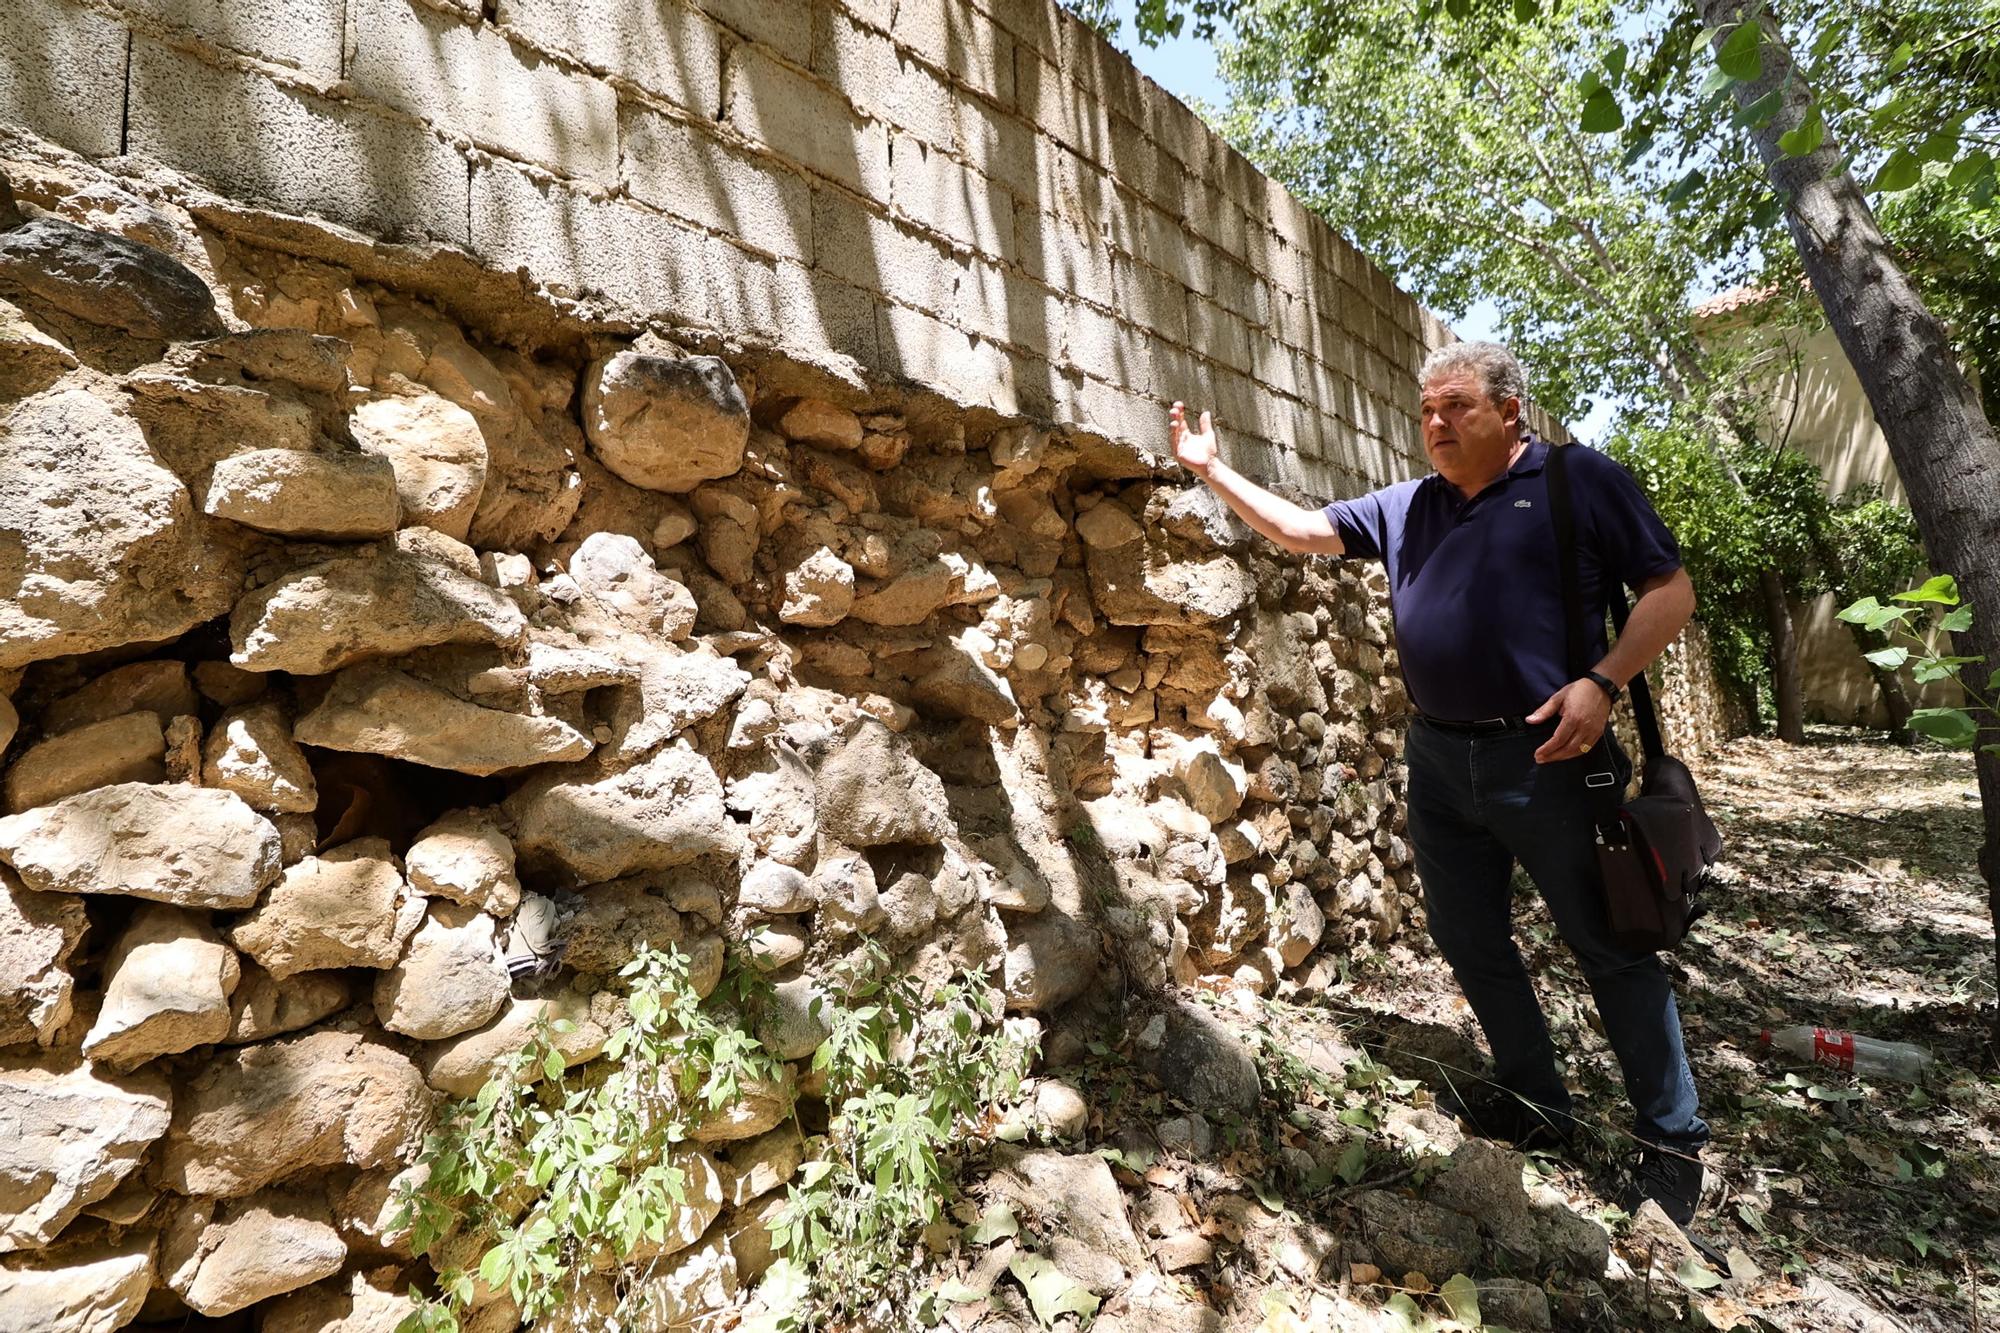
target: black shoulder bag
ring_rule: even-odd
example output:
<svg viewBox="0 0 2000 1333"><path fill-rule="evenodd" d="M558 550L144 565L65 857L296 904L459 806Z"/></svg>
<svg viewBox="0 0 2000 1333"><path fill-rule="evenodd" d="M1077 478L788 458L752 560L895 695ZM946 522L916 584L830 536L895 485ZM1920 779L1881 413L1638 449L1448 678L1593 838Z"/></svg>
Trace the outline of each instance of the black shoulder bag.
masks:
<svg viewBox="0 0 2000 1333"><path fill-rule="evenodd" d="M1644 950L1674 949L1704 910L1702 895L1723 842L1704 809L1691 774L1683 762L1665 752L1647 678L1642 670L1628 685L1644 758L1639 796L1621 804L1617 778L1608 768L1585 777L1598 803L1593 816L1608 919L1613 935L1625 947ZM1565 468L1567 447L1551 444L1545 469L1558 546L1570 678L1579 680L1588 668L1572 503ZM1624 588L1618 587L1610 600L1613 624L1622 633L1630 609ZM1611 733L1608 725L1592 757L1609 758Z"/></svg>

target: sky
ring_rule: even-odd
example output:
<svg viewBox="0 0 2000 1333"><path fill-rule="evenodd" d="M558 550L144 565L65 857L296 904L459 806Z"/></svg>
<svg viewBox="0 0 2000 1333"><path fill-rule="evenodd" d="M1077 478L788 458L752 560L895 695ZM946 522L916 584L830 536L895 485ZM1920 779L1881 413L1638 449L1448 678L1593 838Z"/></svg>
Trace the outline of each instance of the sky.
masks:
<svg viewBox="0 0 2000 1333"><path fill-rule="evenodd" d="M1167 39L1155 48L1144 45L1137 37L1134 0L1117 0L1117 16L1123 21L1116 42L1142 72L1190 105L1200 101L1219 108L1227 99L1226 88L1220 77L1212 44L1193 35L1191 22L1180 37ZM1497 312L1490 302L1479 302L1451 326L1466 340L1495 337ZM1571 424L1571 429L1581 441L1599 442L1614 413L1614 404L1600 401L1583 421Z"/></svg>

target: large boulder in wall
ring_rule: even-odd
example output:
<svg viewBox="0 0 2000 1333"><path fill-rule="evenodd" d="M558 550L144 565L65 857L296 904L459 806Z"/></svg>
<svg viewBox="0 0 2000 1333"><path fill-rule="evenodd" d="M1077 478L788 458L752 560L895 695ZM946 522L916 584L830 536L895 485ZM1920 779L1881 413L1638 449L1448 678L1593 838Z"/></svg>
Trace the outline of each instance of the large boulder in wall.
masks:
<svg viewBox="0 0 2000 1333"><path fill-rule="evenodd" d="M278 829L232 792L174 784L123 783L89 791L0 821L0 860L11 865L27 887L40 891L126 895L192 908L239 910L251 906L281 871L282 840Z"/></svg>
<svg viewBox="0 0 2000 1333"><path fill-rule="evenodd" d="M227 610L241 584L235 543L210 539L185 487L158 459L128 410L80 387L57 387L0 411L0 527L0 671L55 656L90 652L127 643L169 640Z"/></svg>
<svg viewBox="0 0 2000 1333"><path fill-rule="evenodd" d="M401 1053L352 1033L324 1031L218 1052L178 1093L158 1167L161 1184L176 1193L236 1198L253 1194L265 1185L303 1171L343 1165L371 1168L409 1159L432 1122L432 1099L415 1065Z"/></svg>
<svg viewBox="0 0 2000 1333"><path fill-rule="evenodd" d="M707 481L731 476L741 468L750 428L749 407L728 365L715 357L674 358L628 348L595 362L585 375L583 419L591 450L613 474L638 487L672 493L686 493Z"/></svg>
<svg viewBox="0 0 2000 1333"><path fill-rule="evenodd" d="M86 1064L64 1074L33 1067L0 1071L0 1124L8 1127L0 1139L0 1253L48 1246L85 1206L108 1196L137 1167L149 1147L168 1129L171 1095L165 1079L150 1075L114 1076Z"/></svg>
<svg viewBox="0 0 2000 1333"><path fill-rule="evenodd" d="M535 773L507 800L505 807L516 823L515 847L526 858L559 864L581 883L600 883L639 871L665 869L712 855L735 856L743 843L741 831L724 809L722 783L708 760L681 740L631 768L608 772L593 763Z"/></svg>
<svg viewBox="0 0 2000 1333"><path fill-rule="evenodd" d="M0 1311L5 1311L9 1327L45 1333L110 1333L136 1320L154 1282L153 1234L137 1231L114 1243L96 1239L50 1251L11 1256L0 1264Z"/></svg>
<svg viewBox="0 0 2000 1333"><path fill-rule="evenodd" d="M86 229L53 217L38 217L0 233L0 294L29 297L91 323L118 328L139 338L170 341L213 338L225 332L211 292L196 274L163 251L113 234Z"/></svg>

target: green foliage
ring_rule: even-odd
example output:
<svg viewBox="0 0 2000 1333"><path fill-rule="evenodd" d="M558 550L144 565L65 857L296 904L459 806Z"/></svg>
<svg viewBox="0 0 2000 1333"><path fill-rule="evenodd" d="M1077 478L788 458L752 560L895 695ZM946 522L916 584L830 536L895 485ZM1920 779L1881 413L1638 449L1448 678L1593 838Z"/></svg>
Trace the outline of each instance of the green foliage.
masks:
<svg viewBox="0 0 2000 1333"><path fill-rule="evenodd" d="M820 1015L830 1033L813 1056L812 1070L824 1076L829 1117L824 1142L792 1185L786 1209L773 1228L777 1243L806 1276L807 1296L792 1326L888 1326L887 1311L910 1308L921 1278L911 1250L914 1233L936 1221L955 1188L963 1162L954 1148L985 1128L989 1108L1015 1094L1035 1052L1002 1024L1002 996L984 977L957 977L924 994L913 977L891 971L886 955L871 942L837 971Z"/></svg>
<svg viewBox="0 0 2000 1333"><path fill-rule="evenodd" d="M785 1067L750 1035L745 1019L771 1000L766 982L732 960L717 991L704 1001L689 984L687 959L676 950L647 950L619 974L626 988L624 1020L596 1062L566 1070L556 1027L541 1029L503 1074L447 1108L422 1149L417 1183L402 1189L394 1228L409 1228L414 1250L432 1262L438 1287L398 1333L456 1333L478 1287L505 1288L529 1321L569 1301L591 1273L627 1264L666 1238L686 1197L688 1139L700 1122L733 1104L749 1085L789 1087ZM884 1300L909 1296L918 1278L911 1247L918 1229L936 1220L956 1184L959 1162L953 1147L984 1127L992 1104L1017 1090L1033 1051L1004 1030L1000 995L984 977L956 977L927 993L871 943L839 971L820 1017L831 1033L813 1057L830 1111L826 1137L814 1139L773 1238L789 1258L796 1298L778 1328L805 1329L848 1320Z"/></svg>
<svg viewBox="0 0 2000 1333"><path fill-rule="evenodd" d="M704 1003L689 984L687 959L678 950L647 950L619 973L627 987L625 1024L611 1036L602 1060L573 1071L565 1068L558 1024L540 1030L506 1071L472 1097L449 1104L421 1151L419 1183L402 1191L394 1227L410 1229L414 1251L431 1259L438 1276L438 1293L398 1333L428 1333L457 1328L477 1285L506 1289L529 1321L574 1295L577 1283L596 1268L626 1260L645 1242L661 1243L687 1195L678 1155L694 1123L734 1100L743 1082L778 1080L782 1066L740 1029L728 999L744 997L757 984L748 973L732 969L728 984Z"/></svg>
<svg viewBox="0 0 2000 1333"><path fill-rule="evenodd" d="M1935 576L1921 586L1894 595L1893 601L1902 605L1884 605L1872 596L1861 598L1838 613L1838 618L1890 636L1890 646L1869 654L1869 659L1887 670L1908 670L1918 686L1949 679L1957 682L1970 706L1916 709L1910 716L1910 729L1952 748L1978 748L1987 753L2000 754L2000 730L1990 726L2000 694L2000 669L1986 674L1984 656L1950 654L1950 636L1971 630L1974 608L1961 603L1956 580L1949 574ZM1983 730L1979 712L1983 711L1989 723Z"/></svg>

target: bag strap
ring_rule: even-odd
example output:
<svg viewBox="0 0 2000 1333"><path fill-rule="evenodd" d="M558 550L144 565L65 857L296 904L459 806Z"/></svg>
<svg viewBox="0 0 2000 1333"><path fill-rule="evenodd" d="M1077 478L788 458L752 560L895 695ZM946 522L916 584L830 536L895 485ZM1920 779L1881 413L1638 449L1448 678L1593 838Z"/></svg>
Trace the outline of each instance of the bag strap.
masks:
<svg viewBox="0 0 2000 1333"><path fill-rule="evenodd" d="M1570 679L1580 679L1588 668L1584 631L1585 618L1578 565L1573 502L1566 465L1568 447L1549 442L1545 470L1556 536L1564 617L1565 649ZM1628 683L1634 719L1647 762L1665 753L1649 683L1643 670ZM1616 629L1622 634L1631 608L1622 584L1610 599L1611 616Z"/></svg>

